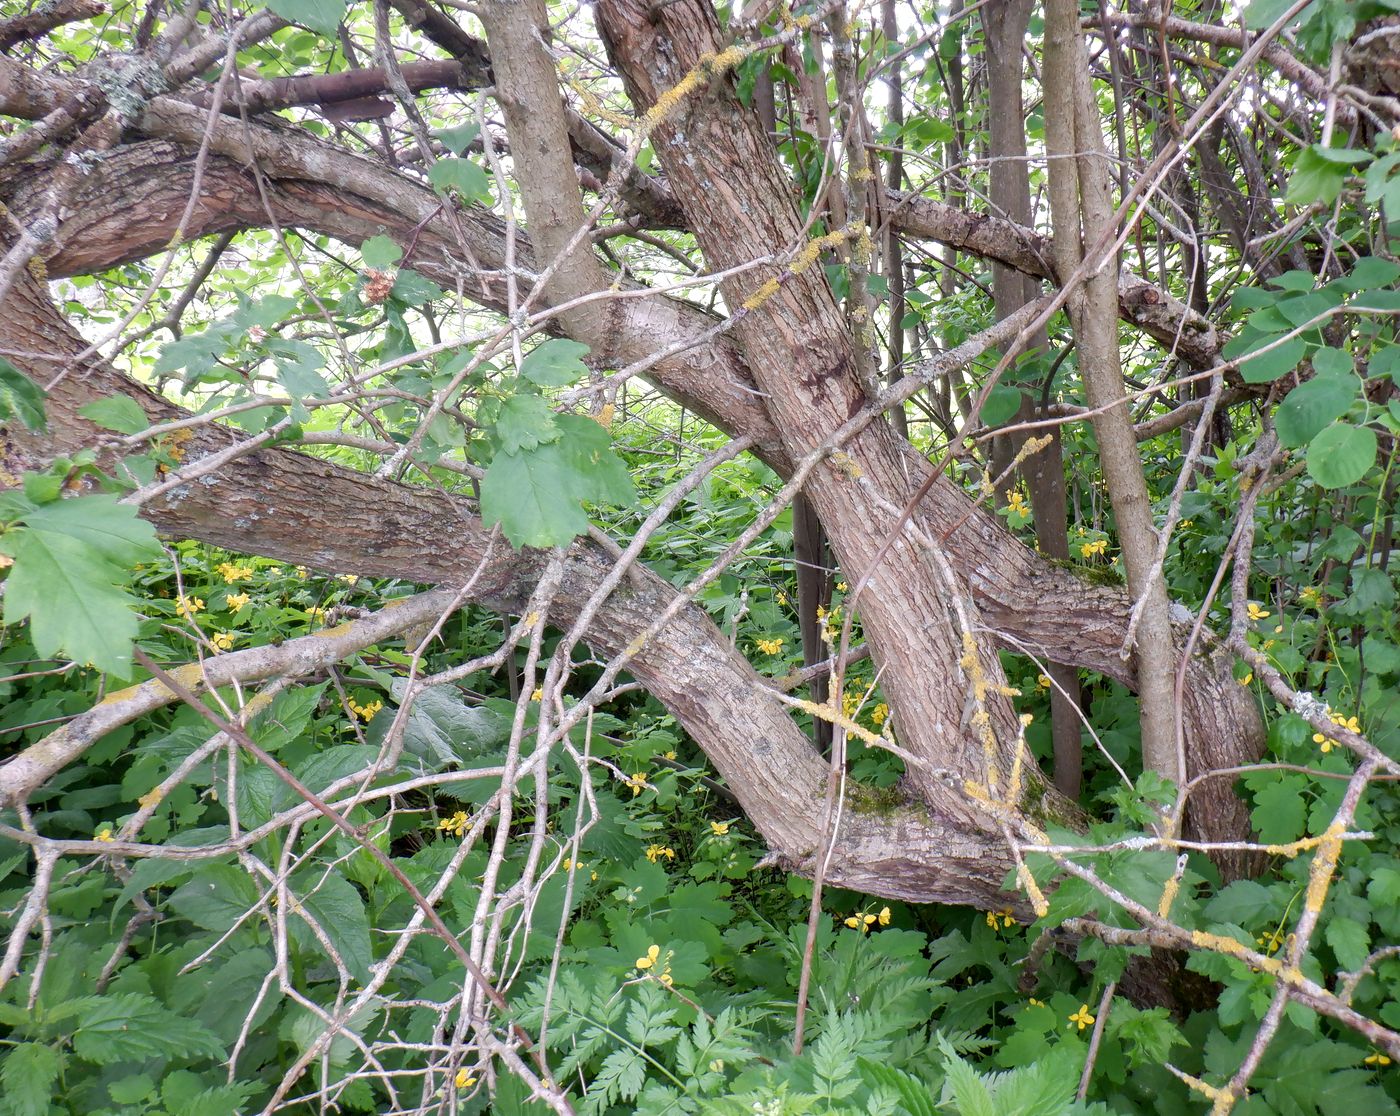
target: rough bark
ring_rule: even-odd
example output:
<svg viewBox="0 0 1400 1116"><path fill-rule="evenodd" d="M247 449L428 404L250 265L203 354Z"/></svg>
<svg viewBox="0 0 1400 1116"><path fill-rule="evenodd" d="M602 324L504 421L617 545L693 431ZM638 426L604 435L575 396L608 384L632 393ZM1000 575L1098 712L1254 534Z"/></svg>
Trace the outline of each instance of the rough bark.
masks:
<svg viewBox="0 0 1400 1116"><path fill-rule="evenodd" d="M260 449L143 507L142 514L171 538L195 538L242 553L262 554L324 570L455 586L474 581L469 599L505 613L522 611L548 556L541 552L516 553L484 527L467 498L398 484L287 450ZM629 669L674 714L719 770L754 824L786 865L809 872L823 840L819 818L827 768L780 701L701 610L690 605L640 652ZM871 806L858 798L843 825L828 878L842 886L894 898L996 907L1009 901L999 888L1011 861L1001 841L914 805ZM103 362L90 359L72 369L45 401L50 431L38 438L11 424L0 428L0 475L17 475L57 454L114 441L76 413L82 406L115 393L137 400L153 422L182 418L185 413ZM37 382L47 382L87 347L30 277L23 274L0 309L8 358ZM675 598L675 589L643 568L619 587L587 636L602 654L620 654ZM612 566L612 555L583 539L570 549L555 616L568 624ZM201 425L185 445L187 463L224 449L239 437L218 425ZM12 805L58 768L26 765L23 779L8 784L0 767L0 807Z"/></svg>
<svg viewBox="0 0 1400 1116"><path fill-rule="evenodd" d="M417 225L423 225L411 265L451 287L472 271L458 256L444 221L434 217L436 198L417 183L298 134L250 128L251 146L232 128L216 122L210 134L215 155L208 160L190 236L267 225L274 217L286 226L320 232L354 244L381 230L405 243ZM1134 684L1134 665L1118 658L1126 615L1126 596L1119 588L1090 585L1018 544L992 518L970 508L965 494L940 480L920 509L940 534L956 530L948 553L967 579L989 625L1045 655ZM59 234L59 250L48 262L53 275L94 272L166 247L192 184L193 155L181 145L142 142L119 149L85 180ZM734 346L719 337L657 363L651 374L674 398L729 432L756 436L760 455L783 474L791 467L786 453L760 404L747 368ZM1254 757L1261 737L1256 712L1230 679L1228 666L1203 654L1190 664L1186 697L1186 726L1193 773ZM660 298L623 301L609 352L622 364L711 329L716 321L697 309ZM1218 834L1241 834L1248 818L1225 780L1215 780L1200 799L1203 829ZM500 267L504 242L499 221L475 209L459 214L482 268ZM155 105L144 124L192 144L205 132L202 114L179 105ZM11 182L13 209L20 215L42 202L42 168ZM263 212L245 166L255 156L266 174L273 215ZM500 284L467 279L470 296L500 310L506 303ZM521 267L533 267L527 243L518 254ZM961 229L959 237L976 239L976 229Z"/></svg>

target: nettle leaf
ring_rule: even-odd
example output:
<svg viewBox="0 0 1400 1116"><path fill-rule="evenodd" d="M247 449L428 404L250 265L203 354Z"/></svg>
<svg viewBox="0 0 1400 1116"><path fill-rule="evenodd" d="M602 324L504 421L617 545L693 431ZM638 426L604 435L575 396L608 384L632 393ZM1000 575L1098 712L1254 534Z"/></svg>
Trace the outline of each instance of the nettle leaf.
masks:
<svg viewBox="0 0 1400 1116"><path fill-rule="evenodd" d="M102 1065L125 1061L141 1061L156 1057L189 1056L224 1057L223 1045L213 1033L199 1023L169 1010L153 997L138 992L88 998L78 1016L79 1026L73 1037L73 1048L82 1059Z"/></svg>
<svg viewBox="0 0 1400 1116"><path fill-rule="evenodd" d="M469 122L455 127L440 129L432 132L454 156L461 156L476 138L479 133L479 126L474 122Z"/></svg>
<svg viewBox="0 0 1400 1116"><path fill-rule="evenodd" d="M433 187L443 193L455 189L464 199L486 201L491 200L490 180L485 170L471 160L454 157L440 159L429 169L428 178Z"/></svg>
<svg viewBox="0 0 1400 1116"><path fill-rule="evenodd" d="M47 433L47 421L43 402L44 394L40 388L6 360L0 357L0 421L15 417L31 432Z"/></svg>
<svg viewBox="0 0 1400 1116"><path fill-rule="evenodd" d="M403 256L403 251L392 239L383 235L377 235L365 241L361 246L361 256L366 267L378 269L395 266Z"/></svg>
<svg viewBox="0 0 1400 1116"><path fill-rule="evenodd" d="M79 410L80 415L105 429L128 435L135 434L147 429L151 424L150 420L138 404L128 396L113 395L86 405Z"/></svg>
<svg viewBox="0 0 1400 1116"><path fill-rule="evenodd" d="M1341 375L1320 375L1294 389L1279 406L1275 415L1276 426L1280 441L1286 448L1295 449L1307 444L1329 424L1347 413L1359 392L1360 382L1350 373Z"/></svg>
<svg viewBox="0 0 1400 1116"><path fill-rule="evenodd" d="M562 432L548 403L542 396L529 392L521 392L506 399L501 405L494 426L494 432L503 450L508 453L534 449L539 445L557 441Z"/></svg>
<svg viewBox="0 0 1400 1116"><path fill-rule="evenodd" d="M63 1064L61 1053L42 1043L25 1042L13 1047L0 1065L0 1081L12 1116L48 1116L50 1096Z"/></svg>
<svg viewBox="0 0 1400 1116"><path fill-rule="evenodd" d="M304 879L294 886L303 912L315 921L340 957L348 972L360 982L367 981L372 957L369 924L363 900L355 886L341 876L330 873L321 878L319 871L315 880ZM294 938L307 954L319 957L323 951L321 944L304 921L300 919L291 923Z"/></svg>
<svg viewBox="0 0 1400 1116"><path fill-rule="evenodd" d="M246 873L230 865L211 864L202 866L191 880L169 896L166 904L177 913L201 928L221 933L227 931L255 905L258 899L257 889Z"/></svg>
<svg viewBox="0 0 1400 1116"><path fill-rule="evenodd" d="M547 340L528 353L521 363L520 372L524 378L540 386L549 387L560 387L572 384L589 371L581 359L589 350L589 346L572 340L555 338Z"/></svg>
<svg viewBox="0 0 1400 1116"><path fill-rule="evenodd" d="M131 648L137 632L136 601L123 588L127 580L126 566L161 554L152 527L136 517L136 508L119 505L114 495L91 495L42 505L24 514L23 528L7 534L2 547L14 561L7 581L3 613L6 624L29 619L36 651L46 658L62 654L125 678L131 673Z"/></svg>
<svg viewBox="0 0 1400 1116"><path fill-rule="evenodd" d="M625 464L613 453L607 432L591 419L562 414L555 419L564 436L557 441L515 454L498 452L481 482L481 511L487 525L500 524L512 546L563 546L588 529L588 521L580 506L581 502L631 504L636 496Z"/></svg>
<svg viewBox="0 0 1400 1116"><path fill-rule="evenodd" d="M1324 429L1313 438L1307 450L1307 471L1321 487L1331 489L1340 488L1357 482L1369 471L1376 461L1378 445L1376 434L1367 427L1337 422Z"/></svg>
<svg viewBox="0 0 1400 1116"><path fill-rule="evenodd" d="M347 0L266 0L267 7L290 22L299 24L328 37L334 37L347 11Z"/></svg>

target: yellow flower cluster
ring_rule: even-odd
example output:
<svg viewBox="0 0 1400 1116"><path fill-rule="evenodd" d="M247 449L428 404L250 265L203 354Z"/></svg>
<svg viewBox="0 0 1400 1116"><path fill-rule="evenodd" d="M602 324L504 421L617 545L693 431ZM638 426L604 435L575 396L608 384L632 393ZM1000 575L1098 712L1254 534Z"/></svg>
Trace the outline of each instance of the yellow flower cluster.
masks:
<svg viewBox="0 0 1400 1116"><path fill-rule="evenodd" d="M1354 716L1348 717L1335 713L1330 713L1329 717L1332 723L1358 734L1362 732L1358 718ZM1324 753L1330 752L1338 744L1334 740L1320 732L1313 734L1312 741L1320 746Z"/></svg>
<svg viewBox="0 0 1400 1116"><path fill-rule="evenodd" d="M784 640L780 637L769 639L757 639L756 643L760 651L766 654L775 655L779 653L784 645Z"/></svg>
<svg viewBox="0 0 1400 1116"><path fill-rule="evenodd" d="M675 853L672 848L658 844L652 844L645 850L645 855L648 860L653 863L658 862L662 857L674 861L675 857Z"/></svg>
<svg viewBox="0 0 1400 1116"><path fill-rule="evenodd" d="M669 960L670 955L669 950L664 960L661 956L660 946L653 944L648 948L646 956L636 959L635 968L649 975L653 975L663 984L670 988L673 982ZM659 971L655 971L659 960L663 966Z"/></svg>
<svg viewBox="0 0 1400 1116"><path fill-rule="evenodd" d="M1105 555L1107 547L1107 541L1101 539L1083 543L1080 545L1080 549L1082 557L1086 558Z"/></svg>
<svg viewBox="0 0 1400 1116"><path fill-rule="evenodd" d="M1258 936L1256 940L1266 954L1272 955L1278 951L1284 943L1286 939L1281 929L1277 929L1267 934Z"/></svg>
<svg viewBox="0 0 1400 1116"><path fill-rule="evenodd" d="M1004 927L1016 926L1016 921L1010 908L1004 908L998 911L990 911L986 913L986 921L988 926L994 930Z"/></svg>
<svg viewBox="0 0 1400 1116"><path fill-rule="evenodd" d="M104 843L112 843L115 839L110 826L105 826L94 836L96 841Z"/></svg>
<svg viewBox="0 0 1400 1116"><path fill-rule="evenodd" d="M211 638L211 643L217 651L227 651L233 646L234 640L234 635L229 632L221 632L214 634Z"/></svg>
<svg viewBox="0 0 1400 1116"><path fill-rule="evenodd" d="M1321 607L1324 600L1324 596L1321 590L1312 586L1307 586L1302 589L1299 595L1300 602L1308 607L1317 609Z"/></svg>
<svg viewBox="0 0 1400 1116"><path fill-rule="evenodd" d="M462 838L469 823L469 818L465 811L459 809L453 815L438 822L437 829L456 836Z"/></svg>
<svg viewBox="0 0 1400 1116"><path fill-rule="evenodd" d="M889 712L888 705L883 702L876 704L870 715L872 721L877 727L882 726L887 719Z"/></svg>
<svg viewBox="0 0 1400 1116"><path fill-rule="evenodd" d="M197 596L181 594L176 598L176 610L177 614L187 619L191 619L205 608L205 601Z"/></svg>
<svg viewBox="0 0 1400 1116"><path fill-rule="evenodd" d="M1367 1056L1364 1060L1364 1064L1370 1066L1383 1067L1391 1064L1392 1060L1387 1055L1377 1052Z"/></svg>
<svg viewBox="0 0 1400 1116"><path fill-rule="evenodd" d="M844 924L851 929L858 929L863 933L868 933L872 925L888 926L891 920L891 912L889 907L885 906L879 911L878 915L865 912L857 912L845 919Z"/></svg>
<svg viewBox="0 0 1400 1116"><path fill-rule="evenodd" d="M217 570L228 585L251 577L253 573L253 567L229 562L218 564Z"/></svg>
<svg viewBox="0 0 1400 1116"><path fill-rule="evenodd" d="M318 606L313 606L305 610L307 617L314 622L324 620L326 616L326 610Z"/></svg>
<svg viewBox="0 0 1400 1116"><path fill-rule="evenodd" d="M226 607L230 613L237 614L249 603L250 597L245 591L240 593L228 594L225 599Z"/></svg>
<svg viewBox="0 0 1400 1116"><path fill-rule="evenodd" d="M711 822L710 827L712 835L718 837L722 837L728 834L731 822Z"/></svg>
<svg viewBox="0 0 1400 1116"><path fill-rule="evenodd" d="M595 882L598 878L598 871L589 869L587 863L575 861L571 858L566 858L563 863L563 868L567 871L576 869L581 872L587 870L589 871L591 880Z"/></svg>
<svg viewBox="0 0 1400 1116"><path fill-rule="evenodd" d="M1026 504L1025 499L1019 491L1012 491L1007 498L1007 505L1010 510L1020 515L1025 516L1029 514L1029 509Z"/></svg>
<svg viewBox="0 0 1400 1116"><path fill-rule="evenodd" d="M361 704L351 697L347 703L352 712L362 720L368 722L384 707L382 700L377 699Z"/></svg>

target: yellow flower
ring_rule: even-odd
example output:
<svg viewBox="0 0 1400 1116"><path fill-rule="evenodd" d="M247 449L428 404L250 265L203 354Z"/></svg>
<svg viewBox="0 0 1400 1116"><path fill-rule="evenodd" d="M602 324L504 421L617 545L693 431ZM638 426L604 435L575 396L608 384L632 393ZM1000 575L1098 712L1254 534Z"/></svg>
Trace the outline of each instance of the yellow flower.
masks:
<svg viewBox="0 0 1400 1116"><path fill-rule="evenodd" d="M1080 1009L1075 1013L1069 1016L1070 1023L1078 1023L1078 1030L1081 1031L1095 1022L1095 1016L1088 1012L1088 1004L1081 1004Z"/></svg>
<svg viewBox="0 0 1400 1116"><path fill-rule="evenodd" d="M315 621L325 620L326 612L324 608L318 606L310 607L305 610L306 614L310 620Z"/></svg>
<svg viewBox="0 0 1400 1116"><path fill-rule="evenodd" d="M1044 1006L1043 1002L1031 996L1028 1001L1028 1006Z"/></svg>
<svg viewBox="0 0 1400 1116"><path fill-rule="evenodd" d="M359 579L358 575L350 574L345 574L343 575L339 575L339 580L350 586L353 586L357 584Z"/></svg>
<svg viewBox="0 0 1400 1116"><path fill-rule="evenodd" d="M469 1088L476 1083L477 1078L471 1075L467 1069L464 1067L458 1070L455 1076L454 1082L457 1089L464 1089Z"/></svg>
<svg viewBox="0 0 1400 1116"><path fill-rule="evenodd" d="M776 593L775 598L776 602L781 606L786 606L790 602L785 592L780 590Z"/></svg>
<svg viewBox="0 0 1400 1116"><path fill-rule="evenodd" d="M177 597L176 604L176 613L188 619L193 619L195 615L205 608L205 601L199 597L182 594Z"/></svg>
<svg viewBox="0 0 1400 1116"><path fill-rule="evenodd" d="M348 699L348 704L352 712L362 720L368 722L383 708L382 700L377 699L361 704L352 699Z"/></svg>
<svg viewBox="0 0 1400 1116"><path fill-rule="evenodd" d="M877 922L877 915L862 912L857 912L843 920L845 924L850 929L858 929L863 933L868 933L871 926Z"/></svg>
<svg viewBox="0 0 1400 1116"><path fill-rule="evenodd" d="M241 565L230 562L220 563L217 569L227 584L232 584L252 576L253 570L251 566Z"/></svg>
<svg viewBox="0 0 1400 1116"><path fill-rule="evenodd" d="M843 694L842 704L843 712L847 718L853 717L856 712L861 700L862 694L847 689Z"/></svg>
<svg viewBox="0 0 1400 1116"><path fill-rule="evenodd" d="M870 714L872 722L878 727L883 725L888 717L889 710L887 703L881 702L876 705Z"/></svg>
<svg viewBox="0 0 1400 1116"><path fill-rule="evenodd" d="M1003 927L1007 927L1017 924L1010 908L1004 908L998 911L987 911L986 920L988 926L995 930Z"/></svg>
<svg viewBox="0 0 1400 1116"><path fill-rule="evenodd" d="M1048 675L1042 673L1038 675L1036 685L1037 690L1046 690L1050 689L1052 682Z"/></svg>
<svg viewBox="0 0 1400 1116"><path fill-rule="evenodd" d="M838 581L835 586L836 590L843 593L848 591L849 587L845 581Z"/></svg>
<svg viewBox="0 0 1400 1116"><path fill-rule="evenodd" d="M1248 687L1253 682L1253 675L1251 671L1237 681L1242 686Z"/></svg>
<svg viewBox="0 0 1400 1116"><path fill-rule="evenodd" d="M245 591L240 593L226 595L226 606L229 612L236 614L249 603L250 597Z"/></svg>
<svg viewBox="0 0 1400 1116"><path fill-rule="evenodd" d="M878 921L881 926L889 926L891 919L891 911L889 907L885 906L880 910L878 917Z"/></svg>
<svg viewBox="0 0 1400 1116"><path fill-rule="evenodd" d="M1081 555L1085 558L1106 554L1107 544L1106 540L1101 539L1084 543L1080 545Z"/></svg>
<svg viewBox="0 0 1400 1116"><path fill-rule="evenodd" d="M640 772L634 775L626 777L624 781L632 790L634 798L650 786L645 774Z"/></svg>
<svg viewBox="0 0 1400 1116"><path fill-rule="evenodd" d="M647 848L645 853L646 857L650 862L655 863L663 857L673 861L675 858L675 853L673 849L659 844L652 844Z"/></svg>
<svg viewBox="0 0 1400 1116"><path fill-rule="evenodd" d="M438 829L461 838L465 836L465 830L469 823L468 815L462 810L458 810L451 817L440 820L437 825Z"/></svg>
<svg viewBox="0 0 1400 1116"><path fill-rule="evenodd" d="M309 575L307 568L299 565L295 567L294 571L296 578L303 580L307 579Z"/></svg>
<svg viewBox="0 0 1400 1116"><path fill-rule="evenodd" d="M1267 934L1256 937L1257 943L1264 949L1267 954L1271 955L1278 951L1284 940L1283 933L1279 930L1275 930Z"/></svg>
<svg viewBox="0 0 1400 1116"><path fill-rule="evenodd" d="M784 641L781 637L769 639L761 639L755 640L760 651L770 655L778 654L784 645Z"/></svg>
<svg viewBox="0 0 1400 1116"><path fill-rule="evenodd" d="M662 758L673 761L677 759L677 754L675 750L670 750L662 754Z"/></svg>
<svg viewBox="0 0 1400 1116"><path fill-rule="evenodd" d="M1299 595L1300 602L1309 608L1320 608L1323 602L1323 594L1317 587L1309 586L1302 589Z"/></svg>
<svg viewBox="0 0 1400 1116"><path fill-rule="evenodd" d="M721 837L727 835L729 831L730 822L710 822L711 834L717 837Z"/></svg>
<svg viewBox="0 0 1400 1116"><path fill-rule="evenodd" d="M230 650L234 642L234 634L227 632L215 633L211 638L211 642L215 649L221 651Z"/></svg>
<svg viewBox="0 0 1400 1116"><path fill-rule="evenodd" d="M1364 1060L1364 1064L1382 1067L1389 1065L1392 1061L1387 1055L1377 1052L1367 1056Z"/></svg>
<svg viewBox="0 0 1400 1116"><path fill-rule="evenodd" d="M534 688L531 694L531 702L542 702L543 693L542 686Z"/></svg>
<svg viewBox="0 0 1400 1116"><path fill-rule="evenodd" d="M1271 616L1271 612L1262 608L1261 606L1253 602L1249 602L1247 606L1247 611L1249 619L1253 621L1258 621L1267 618Z"/></svg>
<svg viewBox="0 0 1400 1116"><path fill-rule="evenodd" d="M654 967L658 960L660 955L660 949L658 945L652 944L648 949L646 956L637 959L635 966L637 969L645 971Z"/></svg>
<svg viewBox="0 0 1400 1116"><path fill-rule="evenodd" d="M105 843L110 843L115 840L110 826L104 826L95 836L94 840Z"/></svg>
<svg viewBox="0 0 1400 1116"><path fill-rule="evenodd" d="M1193 526L1194 522L1191 518L1186 518L1181 520L1180 519L1178 526L1182 529L1187 529Z"/></svg>

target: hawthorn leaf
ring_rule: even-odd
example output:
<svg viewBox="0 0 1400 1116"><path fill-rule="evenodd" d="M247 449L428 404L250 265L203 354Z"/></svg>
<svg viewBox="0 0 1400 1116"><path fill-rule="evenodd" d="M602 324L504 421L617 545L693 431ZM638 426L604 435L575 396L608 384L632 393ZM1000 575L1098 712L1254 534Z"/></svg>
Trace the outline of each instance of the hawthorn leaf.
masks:
<svg viewBox="0 0 1400 1116"><path fill-rule="evenodd" d="M362 243L360 251L365 267L379 269L395 266L403 256L403 250L392 240L383 234L374 236Z"/></svg>
<svg viewBox="0 0 1400 1116"><path fill-rule="evenodd" d="M542 396L529 392L520 392L508 398L502 403L494 425L494 430L503 450L509 453L535 449L539 445L556 441L562 434L547 401Z"/></svg>
<svg viewBox="0 0 1400 1116"><path fill-rule="evenodd" d="M589 350L589 346L568 339L552 338L535 347L522 361L520 371L524 378L540 386L551 387L566 386L575 382L589 370L581 359Z"/></svg>

